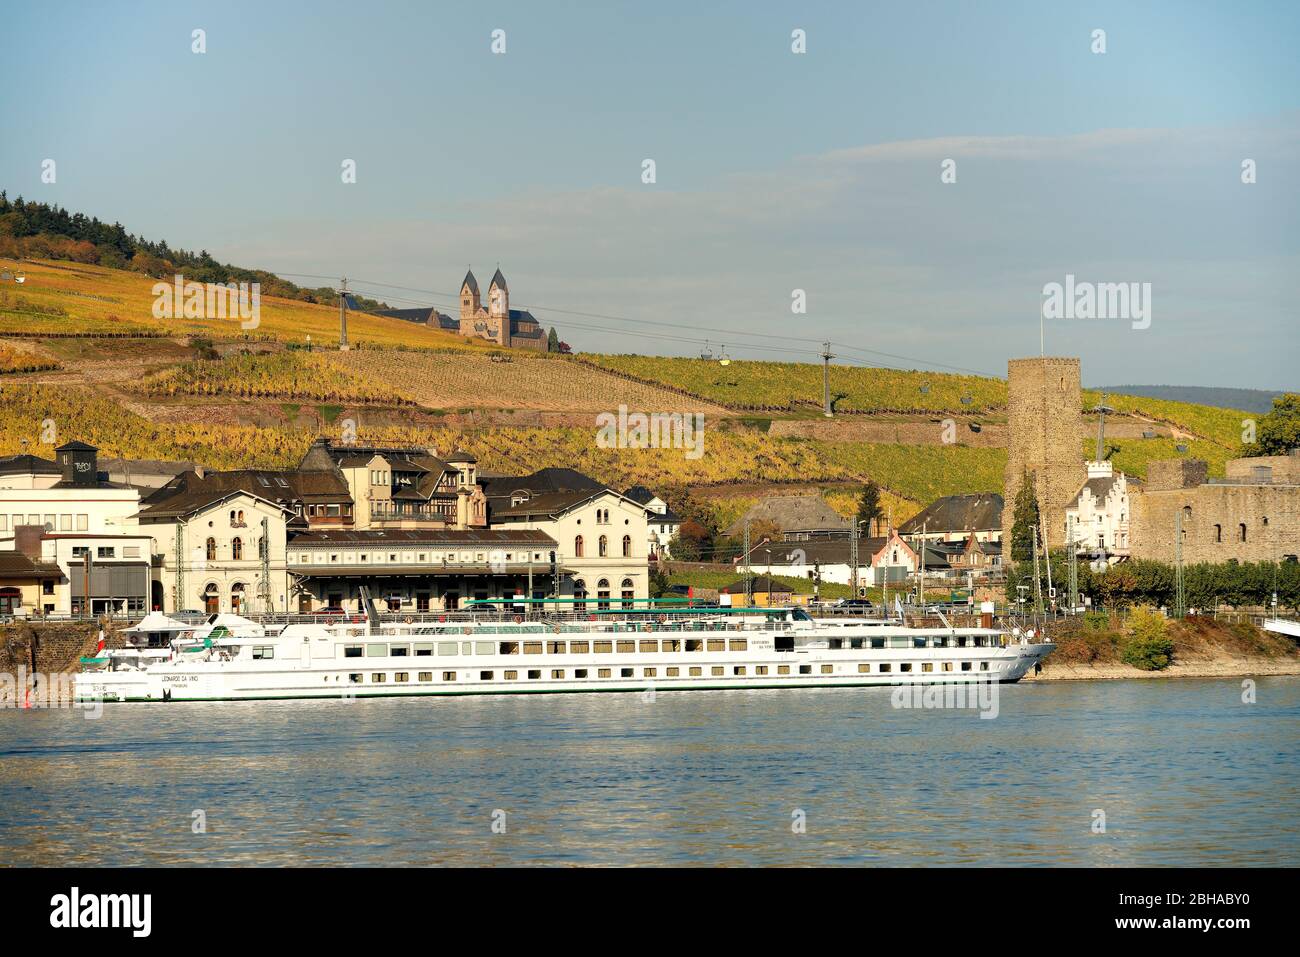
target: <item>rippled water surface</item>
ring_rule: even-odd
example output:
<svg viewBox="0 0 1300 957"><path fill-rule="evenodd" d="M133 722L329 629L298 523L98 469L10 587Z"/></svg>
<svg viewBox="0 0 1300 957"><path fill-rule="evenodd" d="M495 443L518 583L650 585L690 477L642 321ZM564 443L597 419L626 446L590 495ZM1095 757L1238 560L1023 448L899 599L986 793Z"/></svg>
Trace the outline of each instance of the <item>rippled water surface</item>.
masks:
<svg viewBox="0 0 1300 957"><path fill-rule="evenodd" d="M895 710L889 689L660 693L651 701L624 694L108 706L98 721L75 711L0 711L0 864L138 865L143 864L410 864L949 865L968 864L1199 865L1300 864L1300 678L1262 678L1254 704L1243 704L1240 680L1045 683L1002 687L997 719L981 720L973 711ZM194 811L206 815L206 833L193 833ZM1105 813L1105 833L1092 832L1097 808ZM496 811L504 811L505 834L493 832ZM801 811L807 832L791 827Z"/></svg>

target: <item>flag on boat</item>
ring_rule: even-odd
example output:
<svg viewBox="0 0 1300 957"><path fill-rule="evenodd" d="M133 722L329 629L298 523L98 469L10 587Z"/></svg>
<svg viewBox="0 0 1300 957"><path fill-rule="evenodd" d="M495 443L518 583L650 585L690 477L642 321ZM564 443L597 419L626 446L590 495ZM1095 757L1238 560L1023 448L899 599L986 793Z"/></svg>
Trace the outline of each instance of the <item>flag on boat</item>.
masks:
<svg viewBox="0 0 1300 957"><path fill-rule="evenodd" d="M106 640L104 631L101 627L99 631L96 652L96 657L102 656L106 646Z"/></svg>

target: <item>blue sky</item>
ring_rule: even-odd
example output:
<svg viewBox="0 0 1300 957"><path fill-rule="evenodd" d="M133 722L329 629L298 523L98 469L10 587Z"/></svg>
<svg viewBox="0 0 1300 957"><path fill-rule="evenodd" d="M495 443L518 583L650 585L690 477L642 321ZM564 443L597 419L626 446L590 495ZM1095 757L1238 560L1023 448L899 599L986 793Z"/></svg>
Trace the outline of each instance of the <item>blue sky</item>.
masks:
<svg viewBox="0 0 1300 957"><path fill-rule="evenodd" d="M358 288L398 306L448 302L469 262L485 280L500 261L513 298L582 349L693 354L706 336L738 357L803 359L826 338L846 360L1004 372L1007 357L1036 353L1042 287L1072 274L1084 281L1152 283L1151 328L1116 320L1054 320L1046 329L1048 352L1083 356L1084 381L1298 388L1300 272L1300 5L1292 3L383 3L376 3L52 3L7 9L0 82L7 120L0 138L0 188L124 223L130 230L243 265L359 279ZM791 290L807 290L808 314L791 314ZM807 31L807 54L790 53L792 29ZM57 183L40 183L40 162L57 160ZM1258 182L1240 183L1244 158L1257 161ZM191 53L192 29L207 31L207 53ZM506 54L491 54L490 32L506 30ZM956 160L957 183L940 183L940 163ZM340 182L342 160L357 161L357 183ZM656 160L657 183L640 182L644 158ZM1090 52L1092 30L1106 30L1106 53Z"/></svg>

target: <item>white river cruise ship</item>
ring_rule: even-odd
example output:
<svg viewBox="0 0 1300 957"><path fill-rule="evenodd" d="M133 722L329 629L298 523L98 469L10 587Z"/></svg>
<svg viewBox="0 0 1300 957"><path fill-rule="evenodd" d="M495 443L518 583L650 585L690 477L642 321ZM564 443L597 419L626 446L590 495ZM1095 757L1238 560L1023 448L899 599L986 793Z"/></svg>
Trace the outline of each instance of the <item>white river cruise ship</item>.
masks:
<svg viewBox="0 0 1300 957"><path fill-rule="evenodd" d="M802 609L686 609L670 613L609 613L595 616L526 618L508 615L410 623L359 621L335 624L239 625L195 630L171 641L166 659L120 655L86 660L75 681L78 700L129 701L191 701L538 693L627 692L736 689L817 688L1017 681L1056 646L1029 633L990 627L956 627L940 616L940 624L919 626L879 619L815 619Z"/></svg>

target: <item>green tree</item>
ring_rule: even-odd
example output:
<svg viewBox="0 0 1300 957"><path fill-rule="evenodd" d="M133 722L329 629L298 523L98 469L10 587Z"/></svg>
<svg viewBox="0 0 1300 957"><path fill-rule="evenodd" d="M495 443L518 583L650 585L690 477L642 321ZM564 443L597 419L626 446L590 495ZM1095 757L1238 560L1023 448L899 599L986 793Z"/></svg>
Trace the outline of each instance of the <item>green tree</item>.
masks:
<svg viewBox="0 0 1300 957"><path fill-rule="evenodd" d="M1273 398L1273 409L1259 420L1255 442L1244 446L1244 456L1283 455L1300 446L1300 394L1288 393Z"/></svg>
<svg viewBox="0 0 1300 957"><path fill-rule="evenodd" d="M1167 636L1167 622L1164 616L1152 607L1144 605L1135 609L1130 618L1130 635L1123 646L1121 658L1124 662L1144 671L1164 670L1172 661L1174 648L1173 643Z"/></svg>
<svg viewBox="0 0 1300 957"><path fill-rule="evenodd" d="M555 328L551 326L547 339L547 353L555 353L559 351L559 338Z"/></svg>
<svg viewBox="0 0 1300 957"><path fill-rule="evenodd" d="M859 500L856 519L864 524L866 535L871 535L873 524L884 515L880 503L880 489L874 480L869 480L863 489Z"/></svg>
<svg viewBox="0 0 1300 957"><path fill-rule="evenodd" d="M660 569L660 563L655 563L651 568L649 578L649 597L654 598L660 598L667 595L671 583L668 576Z"/></svg>
<svg viewBox="0 0 1300 957"><path fill-rule="evenodd" d="M1035 482L1033 473L1026 469L1023 474L1021 486L1016 496L1013 514L1013 525L1011 533L1011 562L1032 561L1034 546L1034 536L1033 527L1041 525L1038 504L1035 493Z"/></svg>

